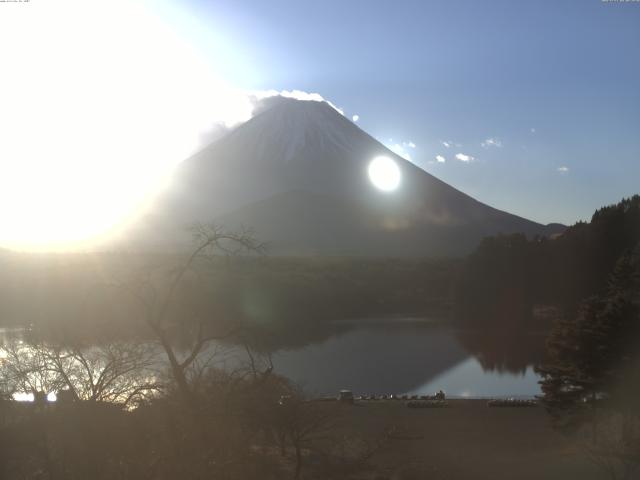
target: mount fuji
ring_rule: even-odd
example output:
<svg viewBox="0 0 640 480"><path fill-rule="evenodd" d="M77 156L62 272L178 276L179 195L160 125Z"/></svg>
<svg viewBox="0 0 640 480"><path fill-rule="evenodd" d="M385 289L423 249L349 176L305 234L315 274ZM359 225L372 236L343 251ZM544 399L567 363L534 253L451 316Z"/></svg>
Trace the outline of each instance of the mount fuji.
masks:
<svg viewBox="0 0 640 480"><path fill-rule="evenodd" d="M282 99L186 160L177 169L169 189L155 201L147 216L138 223L132 235L135 241L160 247L185 241L179 235L187 224L197 221L213 221L230 229L247 226L252 228L260 240L267 242L269 253L277 255L331 255L389 257L457 256L470 252L485 235L520 232L530 235L548 235L562 231L563 227L555 224L545 226L488 206L457 190L392 152L325 102ZM401 173L401 185L391 193L379 190L369 180L367 170L370 161L379 155L394 159Z"/></svg>

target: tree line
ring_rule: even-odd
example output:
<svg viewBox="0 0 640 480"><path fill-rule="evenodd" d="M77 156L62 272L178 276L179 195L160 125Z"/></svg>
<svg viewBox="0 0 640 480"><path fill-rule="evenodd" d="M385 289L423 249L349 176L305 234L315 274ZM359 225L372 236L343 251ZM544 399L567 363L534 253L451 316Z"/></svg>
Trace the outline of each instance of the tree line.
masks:
<svg viewBox="0 0 640 480"><path fill-rule="evenodd" d="M604 207L596 211L589 222L578 222L555 238L538 237L528 238L521 234L501 235L484 239L478 247L463 263L460 275L456 281L454 303L458 320L468 323L476 322L480 326L491 324L507 328L515 323L519 326L529 326L536 306L552 306L569 316L574 316L585 298L602 292L617 261L625 252L633 249L640 240L640 196L636 195L616 204Z"/></svg>

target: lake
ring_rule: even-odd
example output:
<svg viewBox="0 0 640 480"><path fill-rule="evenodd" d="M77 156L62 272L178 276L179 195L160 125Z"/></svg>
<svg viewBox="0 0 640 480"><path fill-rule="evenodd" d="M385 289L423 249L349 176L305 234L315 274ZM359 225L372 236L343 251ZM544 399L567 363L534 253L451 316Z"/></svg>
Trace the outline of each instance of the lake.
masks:
<svg viewBox="0 0 640 480"><path fill-rule="evenodd" d="M415 319L395 319L391 320L350 322L348 329L334 334L323 340L300 347L280 349L272 355L275 371L288 377L301 385L311 395L333 395L341 389L350 389L356 394L432 394L442 388L449 396L464 397L495 397L514 396L531 397L541 393L533 365L540 360L544 339L543 334L532 334L460 330Z"/></svg>
<svg viewBox="0 0 640 480"><path fill-rule="evenodd" d="M340 389L350 389L357 395L407 394L412 395L432 394L441 389L450 397L531 397L541 393L533 366L541 361L545 335L513 331L465 330L422 319L404 318L335 322L318 330L306 327L287 332L286 338L278 338L279 344L272 348L272 359L275 372L290 378L312 396L335 395ZM248 359L243 349L227 347L228 357L219 366L234 368ZM0 330L0 342L21 335L21 330ZM164 354L158 350L159 362L164 364Z"/></svg>

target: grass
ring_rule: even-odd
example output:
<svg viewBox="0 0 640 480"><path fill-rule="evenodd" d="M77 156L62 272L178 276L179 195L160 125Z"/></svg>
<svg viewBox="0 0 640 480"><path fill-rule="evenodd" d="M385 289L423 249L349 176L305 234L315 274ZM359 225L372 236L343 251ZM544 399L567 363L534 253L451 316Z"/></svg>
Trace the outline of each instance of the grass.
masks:
<svg viewBox="0 0 640 480"><path fill-rule="evenodd" d="M374 438L387 431L385 446L371 459L375 470L368 478L396 480L425 479L531 479L540 480L571 479L592 480L604 478L599 470L591 464L573 442L551 428L549 416L542 407L520 408L489 408L485 400L448 400L448 407L433 409L413 409L398 401L358 402L342 415L339 427L345 435Z"/></svg>

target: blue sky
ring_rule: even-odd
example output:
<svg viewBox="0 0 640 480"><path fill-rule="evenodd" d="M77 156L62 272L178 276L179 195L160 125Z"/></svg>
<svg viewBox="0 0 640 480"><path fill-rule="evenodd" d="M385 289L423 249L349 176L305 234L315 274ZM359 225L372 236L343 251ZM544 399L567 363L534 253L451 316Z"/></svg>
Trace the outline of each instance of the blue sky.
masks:
<svg viewBox="0 0 640 480"><path fill-rule="evenodd" d="M230 83L248 89L302 90L319 93L346 111L347 116L359 115L358 125L385 143L402 145L417 165L485 203L543 222L559 221L567 223L589 218L594 209L640 191L640 4L593 1L404 1L384 2L358 1L214 1L193 0L181 3L182 17L169 7L163 13L184 36L189 39ZM455 159L459 153L474 160L466 162ZM444 163L436 161L437 154L446 159Z"/></svg>

